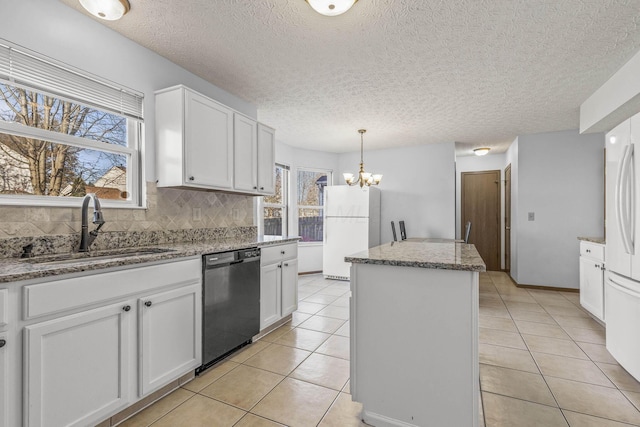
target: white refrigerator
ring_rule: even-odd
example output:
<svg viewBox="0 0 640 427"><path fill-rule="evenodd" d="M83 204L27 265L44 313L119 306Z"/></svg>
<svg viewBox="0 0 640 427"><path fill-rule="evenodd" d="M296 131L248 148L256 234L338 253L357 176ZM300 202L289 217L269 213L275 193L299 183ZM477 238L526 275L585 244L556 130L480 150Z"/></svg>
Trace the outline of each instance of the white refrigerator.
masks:
<svg viewBox="0 0 640 427"><path fill-rule="evenodd" d="M606 325L606 347L613 357L632 375L640 381L640 210L637 205L640 199L640 114L622 123L606 135L606 231L605 264L606 268L604 294L605 307L604 318Z"/></svg>
<svg viewBox="0 0 640 427"><path fill-rule="evenodd" d="M350 264L344 261L344 257L380 244L380 192L378 188L340 185L341 186L326 186L325 193L324 215L323 274L325 278L350 280Z"/></svg>

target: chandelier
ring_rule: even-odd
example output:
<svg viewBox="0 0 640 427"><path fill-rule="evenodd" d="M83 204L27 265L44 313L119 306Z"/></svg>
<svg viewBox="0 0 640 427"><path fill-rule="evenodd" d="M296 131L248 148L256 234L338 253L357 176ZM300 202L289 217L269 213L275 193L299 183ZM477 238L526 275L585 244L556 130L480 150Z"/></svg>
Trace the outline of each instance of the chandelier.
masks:
<svg viewBox="0 0 640 427"><path fill-rule="evenodd" d="M350 173L344 173L343 176L347 184L351 186L358 184L358 182L361 188L365 185L369 186L374 185L378 185L381 180L383 175L379 174L375 174L369 173L364 171L363 154L363 135L366 131L366 129L357 130L359 131L361 138L361 158L359 171L358 178L354 181L354 174Z"/></svg>
<svg viewBox="0 0 640 427"><path fill-rule="evenodd" d="M344 13L350 9L357 0L306 0L309 5L317 12L323 15L328 16L336 16Z"/></svg>

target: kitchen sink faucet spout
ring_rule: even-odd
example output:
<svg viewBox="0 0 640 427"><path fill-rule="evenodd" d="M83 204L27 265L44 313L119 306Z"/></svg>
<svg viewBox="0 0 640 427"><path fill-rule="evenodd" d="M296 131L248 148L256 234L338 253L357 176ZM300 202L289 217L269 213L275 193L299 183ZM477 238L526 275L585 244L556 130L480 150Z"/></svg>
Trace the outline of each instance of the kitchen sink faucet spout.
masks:
<svg viewBox="0 0 640 427"><path fill-rule="evenodd" d="M88 252L90 246L98 235L98 232L105 222L98 197L93 193L89 193L83 199L81 215L82 216L81 233L81 238L79 252ZM93 200L94 209L92 222L98 226L91 232L88 231L88 207L90 200Z"/></svg>

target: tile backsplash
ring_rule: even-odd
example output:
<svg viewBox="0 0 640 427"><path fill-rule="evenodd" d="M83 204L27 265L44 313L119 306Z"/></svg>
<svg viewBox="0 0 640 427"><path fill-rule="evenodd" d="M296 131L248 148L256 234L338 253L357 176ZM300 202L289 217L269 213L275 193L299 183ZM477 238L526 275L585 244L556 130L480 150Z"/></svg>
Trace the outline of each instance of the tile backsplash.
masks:
<svg viewBox="0 0 640 427"><path fill-rule="evenodd" d="M169 188L157 188L154 182L148 182L147 187L147 209L122 209L102 208L106 222L101 231L108 232L134 232L247 227L253 226L253 197L241 195ZM81 228L81 201L78 199L78 207L64 207L60 208L42 207L0 206L0 238L78 234Z"/></svg>

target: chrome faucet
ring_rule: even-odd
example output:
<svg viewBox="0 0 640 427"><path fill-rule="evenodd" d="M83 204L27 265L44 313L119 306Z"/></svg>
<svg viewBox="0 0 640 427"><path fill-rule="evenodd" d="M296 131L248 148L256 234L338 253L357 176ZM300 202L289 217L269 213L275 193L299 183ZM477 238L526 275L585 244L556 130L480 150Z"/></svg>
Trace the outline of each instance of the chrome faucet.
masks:
<svg viewBox="0 0 640 427"><path fill-rule="evenodd" d="M105 222L101 209L99 200L96 194L92 193L87 193L83 199L81 217L82 215L81 238L79 252L88 252L90 246L98 235L98 232ZM92 222L98 226L91 232L88 231L88 206L90 200L93 200L94 209Z"/></svg>

